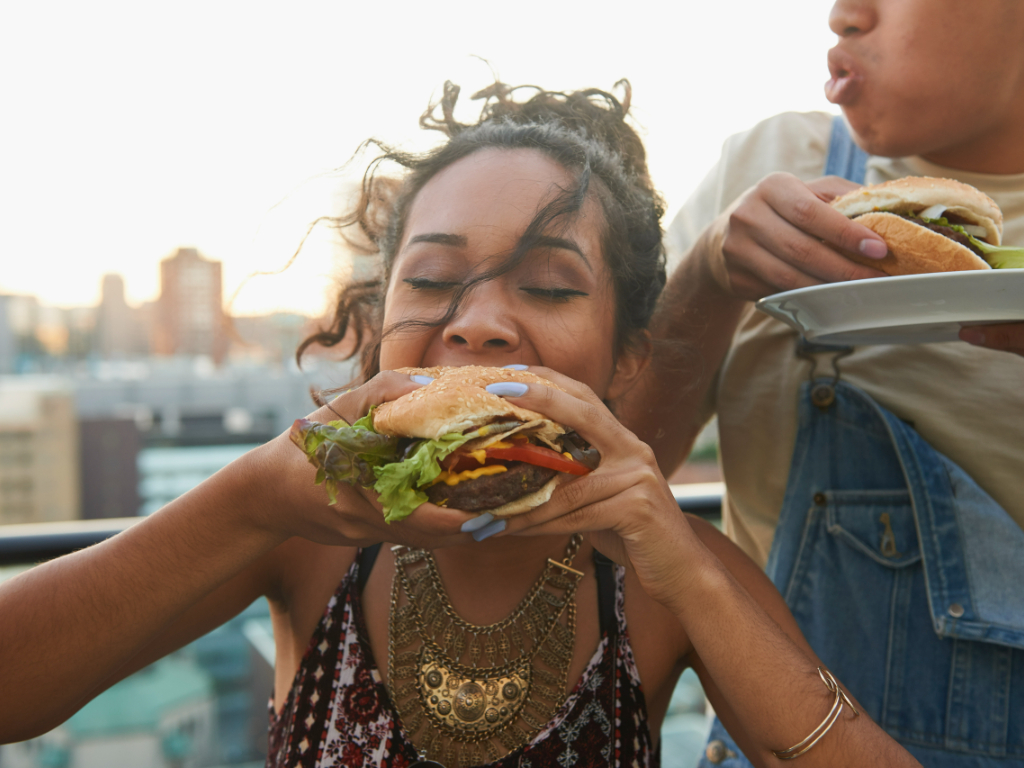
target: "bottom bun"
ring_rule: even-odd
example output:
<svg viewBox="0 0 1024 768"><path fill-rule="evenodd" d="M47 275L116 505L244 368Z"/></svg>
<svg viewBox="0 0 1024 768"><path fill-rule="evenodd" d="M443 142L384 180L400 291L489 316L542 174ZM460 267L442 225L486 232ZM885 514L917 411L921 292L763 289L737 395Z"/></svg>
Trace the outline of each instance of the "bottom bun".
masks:
<svg viewBox="0 0 1024 768"><path fill-rule="evenodd" d="M558 484L561 473L553 477L546 484L536 491L496 508L482 511L481 514L488 513L496 518L511 516L525 512L547 502L551 497L554 490Z"/></svg>
<svg viewBox="0 0 1024 768"><path fill-rule="evenodd" d="M945 236L892 213L876 212L859 216L854 220L882 236L889 249L889 254L881 260L851 255L852 260L891 275L900 275L990 269L990 265L968 248Z"/></svg>

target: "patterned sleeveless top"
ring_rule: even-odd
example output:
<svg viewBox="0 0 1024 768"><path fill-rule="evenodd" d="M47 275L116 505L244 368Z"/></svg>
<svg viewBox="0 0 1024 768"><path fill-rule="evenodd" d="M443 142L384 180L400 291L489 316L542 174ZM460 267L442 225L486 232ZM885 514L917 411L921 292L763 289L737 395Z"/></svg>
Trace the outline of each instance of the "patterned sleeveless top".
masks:
<svg viewBox="0 0 1024 768"><path fill-rule="evenodd" d="M368 573L360 580L358 556L330 601L310 641L280 715L276 714L271 699L268 768L405 768L418 760L417 752L399 720L371 652L361 607L361 587ZM599 590L610 598L602 602L602 639L575 687L550 722L525 746L490 764L486 768L536 768L550 766L658 768L660 760L652 745L645 700L626 630L624 607L624 569L605 561L604 580L598 567Z"/></svg>

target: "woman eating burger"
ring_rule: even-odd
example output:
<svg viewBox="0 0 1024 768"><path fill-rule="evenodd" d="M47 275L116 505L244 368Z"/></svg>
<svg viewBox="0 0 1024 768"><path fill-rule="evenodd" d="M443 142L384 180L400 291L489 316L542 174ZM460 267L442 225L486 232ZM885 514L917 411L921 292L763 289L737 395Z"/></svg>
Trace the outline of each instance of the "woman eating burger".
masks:
<svg viewBox="0 0 1024 768"><path fill-rule="evenodd" d="M132 528L107 542L38 567L0 586L0 742L25 740L54 727L111 684L226 621L262 594L270 601L277 649L268 766L658 765L658 732L680 671L695 668L716 711L747 755L759 766L798 757L803 765L916 765L915 761L860 710L806 644L777 591L758 568L709 524L682 515L650 449L619 423L608 406L636 383L651 354L646 328L665 278L660 223L663 206L648 177L642 143L626 121L629 102L595 90L566 94L496 87L489 89L479 121L461 125L452 116L458 90L447 86L439 117L423 118L448 139L424 156L383 151L402 177L385 179L380 160L370 166L356 211L345 221L378 259L378 278L343 288L332 325L308 341L328 346L356 338L363 383Z"/></svg>

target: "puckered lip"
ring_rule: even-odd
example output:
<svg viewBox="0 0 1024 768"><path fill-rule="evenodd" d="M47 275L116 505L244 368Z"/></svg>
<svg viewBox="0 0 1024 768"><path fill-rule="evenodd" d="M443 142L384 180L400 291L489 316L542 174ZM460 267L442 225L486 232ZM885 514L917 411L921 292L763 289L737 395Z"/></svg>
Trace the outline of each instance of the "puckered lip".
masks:
<svg viewBox="0 0 1024 768"><path fill-rule="evenodd" d="M826 97L830 102L841 106L851 103L859 94L864 82L864 77L858 61L852 54L841 48L840 44L829 50L827 59L830 77L825 86Z"/></svg>

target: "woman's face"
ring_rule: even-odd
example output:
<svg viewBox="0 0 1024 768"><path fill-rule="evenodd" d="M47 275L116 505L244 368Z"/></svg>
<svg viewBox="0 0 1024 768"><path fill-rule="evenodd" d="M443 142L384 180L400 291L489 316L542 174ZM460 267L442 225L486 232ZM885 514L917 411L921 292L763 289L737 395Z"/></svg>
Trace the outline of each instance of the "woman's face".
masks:
<svg viewBox="0 0 1024 768"><path fill-rule="evenodd" d="M409 367L524 364L546 366L589 385L601 397L614 398L628 387L643 365L643 358L632 353L614 354L615 300L613 283L601 249L604 220L600 204L591 197L573 223L557 223L546 234L546 242L532 250L517 268L491 281L483 281L463 297L457 317L435 328L412 328L384 336L381 352L381 370ZM513 249L539 210L574 181L567 171L540 151L485 149L457 161L431 179L413 200L395 259L385 301L384 329L406 320L439 320L444 314L456 288L475 275L500 263Z"/></svg>

